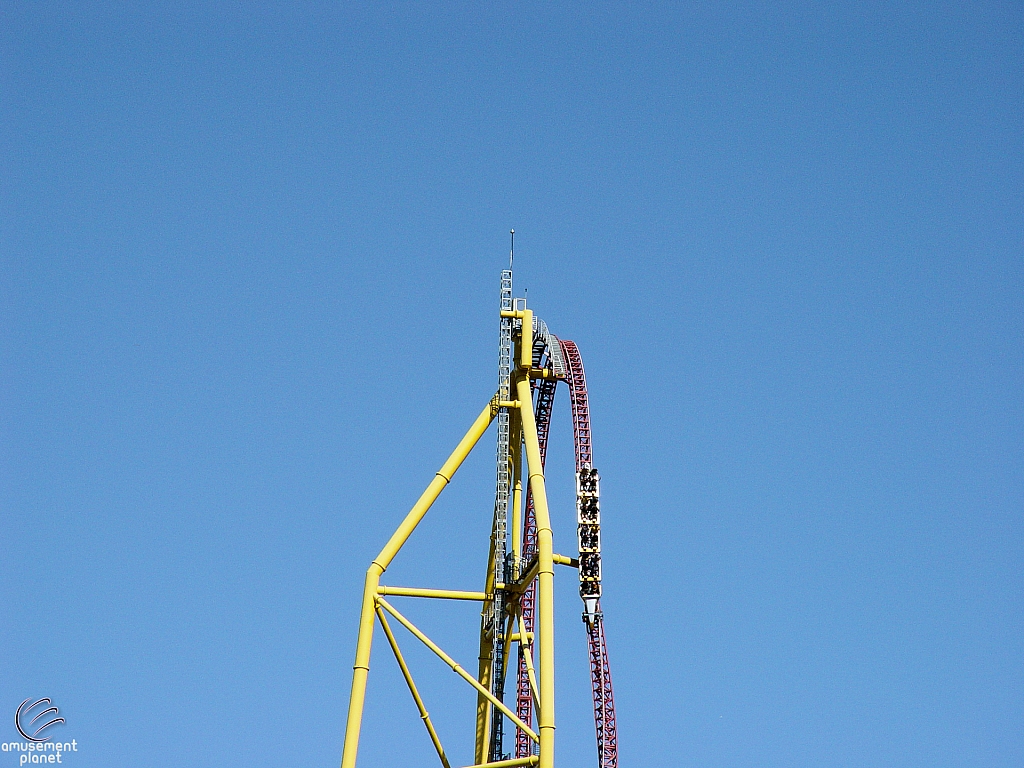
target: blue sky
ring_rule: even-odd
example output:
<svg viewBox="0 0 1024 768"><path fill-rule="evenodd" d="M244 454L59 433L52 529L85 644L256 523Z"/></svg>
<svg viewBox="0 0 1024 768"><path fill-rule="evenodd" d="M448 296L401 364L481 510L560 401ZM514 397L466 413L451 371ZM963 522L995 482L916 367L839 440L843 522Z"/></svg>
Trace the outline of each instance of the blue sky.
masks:
<svg viewBox="0 0 1024 768"><path fill-rule="evenodd" d="M511 226L517 230L516 289L559 336L577 341L587 367L604 522L605 600L623 766L1003 766L1024 763L1022 291L1022 10L1017 3L479 4L126 4L6 3L0 25L0 521L0 563L0 740L16 739L12 714L23 698L49 696L61 707L78 766L333 765L339 763L363 571L495 388L498 286ZM387 574L390 582L478 589L494 491L491 433ZM561 574L557 596L559 765L595 765L583 632L572 574ZM360 766L429 765L432 751L391 658L375 647ZM470 763L473 692L406 638L404 645L453 762ZM548 467L557 550L574 543L571 433L564 390L558 394ZM407 610L463 663L475 659L473 607Z"/></svg>

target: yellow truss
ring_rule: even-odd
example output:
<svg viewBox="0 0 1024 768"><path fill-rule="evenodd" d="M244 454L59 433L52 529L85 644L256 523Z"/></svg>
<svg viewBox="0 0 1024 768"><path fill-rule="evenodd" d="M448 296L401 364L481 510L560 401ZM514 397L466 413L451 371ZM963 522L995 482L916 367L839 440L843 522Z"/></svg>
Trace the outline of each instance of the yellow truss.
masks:
<svg viewBox="0 0 1024 768"><path fill-rule="evenodd" d="M522 322L517 338L516 370L511 374L516 400L502 401L493 396L366 572L341 768L355 768L362 719L375 617L379 620L443 767L451 767L385 615L393 617L478 691L475 764L498 768L533 766L554 768L554 651L553 568L555 563L576 566L575 560L554 553L545 484L530 384L531 378L545 377L549 373L532 367L533 313L528 309L501 312ZM491 644L482 628L479 674L475 677L464 669L383 598L393 596L480 601L486 608L496 589L507 588L495 580L494 541L492 537L484 592L387 586L379 583L383 574L503 406L512 412L510 464L513 478L512 523L513 560L518 570L522 524L522 459L519 445L525 445L525 462L537 526L538 555L523 574L514 573L520 586L537 578L536 644L539 652L538 669L534 667L534 634L512 631L515 615L507 623L505 654L513 640L522 644L537 713L538 729L536 733L490 692ZM486 763L492 706L539 744L539 753L530 757Z"/></svg>

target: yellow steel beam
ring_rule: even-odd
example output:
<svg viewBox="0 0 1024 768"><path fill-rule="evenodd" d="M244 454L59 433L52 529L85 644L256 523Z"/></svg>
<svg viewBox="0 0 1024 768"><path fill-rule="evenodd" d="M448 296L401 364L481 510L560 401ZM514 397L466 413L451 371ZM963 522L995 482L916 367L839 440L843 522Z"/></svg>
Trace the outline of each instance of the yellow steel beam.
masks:
<svg viewBox="0 0 1024 768"><path fill-rule="evenodd" d="M483 601L489 598L485 592L479 592L455 590L445 590L426 588L417 588L383 585L378 585L377 594L383 596L403 596L444 599L478 601Z"/></svg>
<svg viewBox="0 0 1024 768"><path fill-rule="evenodd" d="M497 412L495 396L484 408L470 429L466 434L399 527L374 561L385 570L444 488L450 481L465 459L487 429Z"/></svg>
<svg viewBox="0 0 1024 768"><path fill-rule="evenodd" d="M519 582L515 585L508 588L518 592L522 592L526 590L536 577L539 569L539 558L535 556L529 563L527 568L521 576Z"/></svg>
<svg viewBox="0 0 1024 768"><path fill-rule="evenodd" d="M538 720L540 740L540 768L554 768L555 708L553 577L553 550L552 533L537 431L528 376L518 376L516 382L518 399L524 404L521 410L524 439L529 470L529 480L537 526L538 546L538 600L537 623L540 666ZM532 362L532 311L524 310L522 322L522 349L531 349L531 360L521 360L527 370Z"/></svg>
<svg viewBox="0 0 1024 768"><path fill-rule="evenodd" d="M535 707L539 710L539 692L535 669L532 658L532 637L529 637L529 642L523 643L524 657L531 694Z"/></svg>
<svg viewBox="0 0 1024 768"><path fill-rule="evenodd" d="M522 553L523 503L522 468L522 436L521 417L517 409L510 414L511 477L512 487L512 558L513 580L518 578Z"/></svg>
<svg viewBox="0 0 1024 768"><path fill-rule="evenodd" d="M527 309L521 311L522 320L519 347L519 357L518 366L527 373L532 369L533 355L533 311ZM519 401L532 404L532 393L528 393L528 397L524 398L520 392L518 395Z"/></svg>
<svg viewBox="0 0 1024 768"><path fill-rule="evenodd" d="M535 557L529 563L528 568L524 571L516 584L512 585L501 585L505 588L514 592L520 592L525 591L533 580L537 575L539 568L539 558ZM552 554L552 560L553 564L565 565L571 567L578 568L578 559L567 557L562 555Z"/></svg>
<svg viewBox="0 0 1024 768"><path fill-rule="evenodd" d="M529 371L529 377L532 379L559 379L559 377L555 374L551 368L534 368Z"/></svg>
<svg viewBox="0 0 1024 768"><path fill-rule="evenodd" d="M535 755L524 758L520 758L481 764L477 764L473 766L469 766L466 768L515 768L521 766L531 766L535 765L539 762L539 758Z"/></svg>
<svg viewBox="0 0 1024 768"><path fill-rule="evenodd" d="M489 690L491 683L493 647L488 631L488 618L493 611L493 597L484 602L481 611L478 663L478 682ZM477 763L487 759L487 749L491 717L491 709L487 697L478 692L475 725L474 759ZM496 532L493 525L489 541L488 558L485 579L485 590L488 595L493 595L496 588L495 579L495 566Z"/></svg>
<svg viewBox="0 0 1024 768"><path fill-rule="evenodd" d="M376 610L379 621L399 665L435 749L444 768L450 768L449 762L417 688L391 629L383 612L378 606Z"/></svg>
<svg viewBox="0 0 1024 768"><path fill-rule="evenodd" d="M471 675L406 618L400 613L383 598L378 598L377 603L400 622L415 636L456 672L461 677L486 696L490 702L518 726L534 741L539 741L538 735L499 700L485 688Z"/></svg>
<svg viewBox="0 0 1024 768"><path fill-rule="evenodd" d="M510 654L511 644L511 638L513 631L513 626L514 622L512 617L510 617L507 623L503 641L503 649L502 668L507 674L508 668L508 662Z"/></svg>
<svg viewBox="0 0 1024 768"><path fill-rule="evenodd" d="M353 674L341 768L355 768L371 651L377 590L381 576L401 548L486 430L497 412L496 395L486 406L385 546L371 564L366 573Z"/></svg>

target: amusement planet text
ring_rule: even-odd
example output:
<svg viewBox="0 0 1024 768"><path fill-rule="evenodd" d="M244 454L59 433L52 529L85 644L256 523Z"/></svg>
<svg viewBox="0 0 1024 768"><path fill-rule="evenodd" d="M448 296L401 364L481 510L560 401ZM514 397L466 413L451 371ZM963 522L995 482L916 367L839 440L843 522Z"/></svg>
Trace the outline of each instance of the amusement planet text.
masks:
<svg viewBox="0 0 1024 768"><path fill-rule="evenodd" d="M44 763L64 763L62 759L67 752L78 752L77 741L73 739L69 742L46 742L42 743L22 742L3 742L0 747L3 752L20 752L19 766Z"/></svg>

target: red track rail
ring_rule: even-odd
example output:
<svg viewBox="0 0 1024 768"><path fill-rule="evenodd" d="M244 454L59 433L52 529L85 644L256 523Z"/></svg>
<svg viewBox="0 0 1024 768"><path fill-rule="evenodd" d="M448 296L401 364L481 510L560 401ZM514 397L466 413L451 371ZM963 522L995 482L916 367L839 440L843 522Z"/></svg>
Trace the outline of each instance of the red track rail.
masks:
<svg viewBox="0 0 1024 768"><path fill-rule="evenodd" d="M584 622L587 627L589 652L591 667L599 768L617 768L617 734L611 673L603 626L603 616L599 602L595 620L591 623ZM573 341L560 341L568 372L568 381L572 408L577 472L593 468L593 461L589 406L584 367L577 347Z"/></svg>
<svg viewBox="0 0 1024 768"><path fill-rule="evenodd" d="M616 719L610 666L603 625L603 617L599 601L596 617L592 623L586 622L591 669L599 768L618 768ZM575 342L560 340L561 350L567 365L567 378L572 408L577 472L593 468L589 407L584 367ZM556 381L544 378L535 384L537 394L536 417L542 464L546 458L547 442ZM517 681L517 714L525 723L532 725L532 699L523 651L520 645ZM528 560L536 550L536 526L532 497L528 491L523 536L523 557ZM521 596L522 623L527 631L533 632L536 593L534 581ZM531 754L532 744L524 732L516 729L516 758L524 758Z"/></svg>

